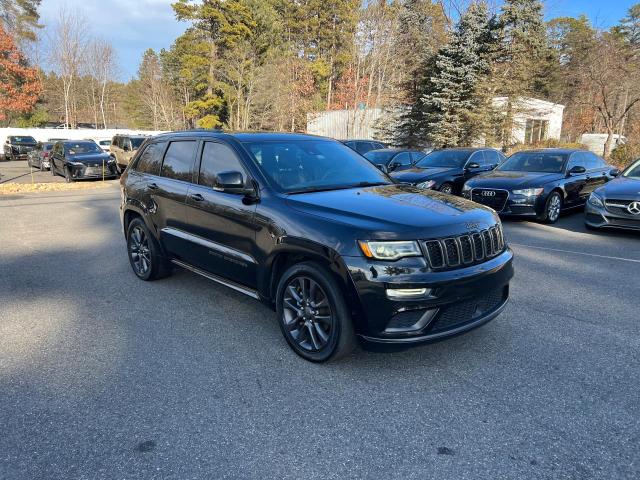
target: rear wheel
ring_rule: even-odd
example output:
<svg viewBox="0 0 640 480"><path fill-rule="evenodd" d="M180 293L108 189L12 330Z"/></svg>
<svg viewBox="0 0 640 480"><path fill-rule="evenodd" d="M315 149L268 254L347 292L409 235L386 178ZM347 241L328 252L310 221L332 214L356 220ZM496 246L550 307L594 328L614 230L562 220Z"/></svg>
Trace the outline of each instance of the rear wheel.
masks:
<svg viewBox="0 0 640 480"><path fill-rule="evenodd" d="M128 226L127 235L127 248L129 260L133 270L137 277L146 281L155 280L166 276L171 272L166 259L162 256L160 247L155 238L151 235L144 222L141 218L134 218Z"/></svg>
<svg viewBox="0 0 640 480"><path fill-rule="evenodd" d="M343 357L352 352L356 345L354 330L349 310L338 285L329 272L316 263L310 262L303 262L288 269L282 276L278 285L276 303L280 327L285 338L293 350L302 357L312 362L322 362Z"/></svg>

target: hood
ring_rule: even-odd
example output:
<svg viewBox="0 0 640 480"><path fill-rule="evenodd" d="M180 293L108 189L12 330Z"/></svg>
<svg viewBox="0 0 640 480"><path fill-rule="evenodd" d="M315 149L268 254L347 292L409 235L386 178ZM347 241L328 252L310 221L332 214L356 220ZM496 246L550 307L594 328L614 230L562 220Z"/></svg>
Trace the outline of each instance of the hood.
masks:
<svg viewBox="0 0 640 480"><path fill-rule="evenodd" d="M491 209L461 198L429 190L422 190L409 185L387 185L381 186L289 195L286 201L290 207L301 212L319 217L357 229L370 232L376 238L384 239L403 238L433 238L442 235L454 235L467 233L471 230L484 229L494 225L499 221Z"/></svg>
<svg viewBox="0 0 640 480"><path fill-rule="evenodd" d="M640 200L640 180L636 179L622 177L618 177L596 190L596 192L608 199L633 200Z"/></svg>
<svg viewBox="0 0 640 480"><path fill-rule="evenodd" d="M424 168L414 167L408 169L396 172L392 172L389 176L400 182L412 183L413 184L431 179L439 176L440 175L446 175L459 169L455 167L432 167Z"/></svg>
<svg viewBox="0 0 640 480"><path fill-rule="evenodd" d="M80 162L85 164L89 166L95 166L102 165L103 160L105 163L111 158L109 154L103 153L92 153L88 154L84 154L71 156L67 157L69 161L74 162Z"/></svg>
<svg viewBox="0 0 640 480"><path fill-rule="evenodd" d="M510 189L533 188L542 186L550 182L558 181L566 176L561 173L525 172L503 171L493 171L488 173L479 175L466 183L472 188L489 188Z"/></svg>

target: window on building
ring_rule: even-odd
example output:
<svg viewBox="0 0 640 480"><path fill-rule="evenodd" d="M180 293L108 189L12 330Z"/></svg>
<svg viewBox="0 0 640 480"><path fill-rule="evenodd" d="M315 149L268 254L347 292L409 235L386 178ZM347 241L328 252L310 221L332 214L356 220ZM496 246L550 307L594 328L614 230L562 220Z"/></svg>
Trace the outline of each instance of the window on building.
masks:
<svg viewBox="0 0 640 480"><path fill-rule="evenodd" d="M526 119L525 136L525 143L530 144L538 143L542 141L547 139L548 135L548 120L534 119Z"/></svg>

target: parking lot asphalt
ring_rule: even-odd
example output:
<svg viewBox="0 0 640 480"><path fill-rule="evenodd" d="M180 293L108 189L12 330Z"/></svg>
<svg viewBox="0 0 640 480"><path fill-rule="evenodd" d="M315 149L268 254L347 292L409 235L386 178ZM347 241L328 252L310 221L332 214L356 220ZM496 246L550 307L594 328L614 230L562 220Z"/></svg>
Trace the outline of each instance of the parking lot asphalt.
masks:
<svg viewBox="0 0 640 480"><path fill-rule="evenodd" d="M640 235L585 231L581 212L566 216L555 226L505 220L505 233L516 255L511 301L503 314L486 326L454 339L397 353L358 352L343 361L322 365L307 363L290 351L280 333L273 312L253 300L182 270L159 282L143 283L130 272L118 218L118 190L111 187L102 190L0 197L0 479L113 479L287 478L448 479L635 479L640 475Z"/></svg>
<svg viewBox="0 0 640 480"><path fill-rule="evenodd" d="M63 176L53 176L49 170L40 171L38 168L30 168L25 160L21 160L19 161L0 161L0 183L18 183L22 184L31 183L53 183L66 182Z"/></svg>

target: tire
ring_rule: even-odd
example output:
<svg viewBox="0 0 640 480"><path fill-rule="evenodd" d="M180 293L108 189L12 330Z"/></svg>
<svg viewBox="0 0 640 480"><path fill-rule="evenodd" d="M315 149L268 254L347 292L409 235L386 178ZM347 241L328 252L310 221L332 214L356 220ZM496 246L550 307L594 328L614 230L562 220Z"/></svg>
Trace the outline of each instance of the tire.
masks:
<svg viewBox="0 0 640 480"><path fill-rule="evenodd" d="M162 254L161 249L156 239L150 232L142 219L138 217L133 219L130 223L127 230L127 251L130 264L136 276L142 280L147 281L153 281L168 276L171 272L170 266Z"/></svg>
<svg viewBox="0 0 640 480"><path fill-rule="evenodd" d="M27 160L27 166L30 168L32 168L32 165L31 158L28 157Z"/></svg>
<svg viewBox="0 0 640 480"><path fill-rule="evenodd" d="M53 177L57 176L56 175L55 166L54 168L54 164L51 160L50 163L50 171Z"/></svg>
<svg viewBox="0 0 640 480"><path fill-rule="evenodd" d="M452 194L453 194L453 186L451 183L447 182L446 182L440 186L439 191L443 193Z"/></svg>
<svg viewBox="0 0 640 480"><path fill-rule="evenodd" d="M556 190L549 195L545 204L545 208L540 220L546 223L553 224L557 222L560 216L562 208L562 197Z"/></svg>
<svg viewBox="0 0 640 480"><path fill-rule="evenodd" d="M328 271L314 262L304 262L291 266L279 280L276 296L276 310L281 331L287 342L297 355L311 362L324 362L341 358L351 353L356 346L356 341L350 311L338 284Z"/></svg>
<svg viewBox="0 0 640 480"><path fill-rule="evenodd" d="M75 181L71 175L69 168L65 168L64 173L64 175L66 183L72 183Z"/></svg>

